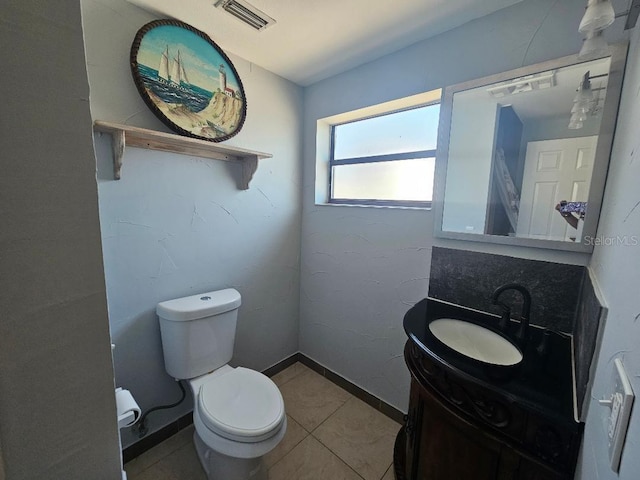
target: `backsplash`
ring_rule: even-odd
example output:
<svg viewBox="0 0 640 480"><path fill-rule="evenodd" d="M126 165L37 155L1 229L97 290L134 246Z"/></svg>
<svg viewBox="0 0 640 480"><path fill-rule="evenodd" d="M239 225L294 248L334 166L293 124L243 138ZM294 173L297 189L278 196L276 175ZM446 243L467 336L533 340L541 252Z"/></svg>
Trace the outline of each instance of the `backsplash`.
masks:
<svg viewBox="0 0 640 480"><path fill-rule="evenodd" d="M591 377L591 366L596 364L593 357L595 352L599 329L607 310L599 301L589 274L586 273L577 307L575 326L573 332L573 344L575 363L577 403L578 411L581 419L584 400L589 390L589 381Z"/></svg>
<svg viewBox="0 0 640 480"><path fill-rule="evenodd" d="M581 287L586 270L583 266L570 265L491 254L437 247L433 247L432 252L429 291L430 297L489 312L500 313L491 303L492 294L496 288L504 284L515 282L523 285L531 292L532 300L530 323L566 333L572 333ZM509 303L518 302L511 311L515 314L520 314L521 297L517 293L505 292L503 299Z"/></svg>

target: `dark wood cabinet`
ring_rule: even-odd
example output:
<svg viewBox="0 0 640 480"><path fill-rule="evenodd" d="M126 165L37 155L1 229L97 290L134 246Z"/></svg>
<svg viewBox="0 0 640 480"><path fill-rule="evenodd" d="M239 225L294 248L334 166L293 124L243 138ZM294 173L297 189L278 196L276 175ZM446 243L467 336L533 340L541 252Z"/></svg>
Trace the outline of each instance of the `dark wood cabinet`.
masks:
<svg viewBox="0 0 640 480"><path fill-rule="evenodd" d="M556 424L539 412L528 410L505 398L501 398L462 378L457 378L454 372L448 371L409 341L404 353L412 376L409 408L404 428L396 444L395 463L396 479L402 480L565 480L572 478L580 436L575 433L578 429Z"/></svg>
<svg viewBox="0 0 640 480"><path fill-rule="evenodd" d="M519 480L560 480L573 477L564 476L544 466L539 463L535 463L523 458L520 463L516 477Z"/></svg>
<svg viewBox="0 0 640 480"><path fill-rule="evenodd" d="M411 472L409 478L420 480L454 478L459 479L470 478L497 478L500 464L501 444L488 438L480 431L458 417L447 409L428 392L419 388L415 383L412 387L417 407L417 426L415 433L414 448L406 453L411 460Z"/></svg>

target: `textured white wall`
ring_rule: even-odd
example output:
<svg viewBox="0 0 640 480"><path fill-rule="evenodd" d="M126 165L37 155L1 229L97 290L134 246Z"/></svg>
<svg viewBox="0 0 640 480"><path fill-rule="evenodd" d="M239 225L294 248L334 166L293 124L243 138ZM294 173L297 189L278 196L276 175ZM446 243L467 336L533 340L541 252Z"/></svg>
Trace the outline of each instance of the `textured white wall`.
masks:
<svg viewBox="0 0 640 480"><path fill-rule="evenodd" d="M638 287L640 283L640 197L638 182L640 178L640 138L637 131L640 120L640 27L636 26L631 42L616 132L598 234L604 243L612 240L615 244L596 247L590 265L600 286L609 309L587 417L583 449L577 478L588 480L636 480L640 474L640 456L638 452L640 441L640 410L638 397L633 410L619 475L615 474L609 467L607 444L606 425L609 409L598 404L597 400L611 394L611 379L614 358L622 358L636 396L640 396L640 304L638 300Z"/></svg>
<svg viewBox="0 0 640 480"><path fill-rule="evenodd" d="M227 287L237 288L243 296L233 363L262 370L298 351L301 162L300 157L302 88L230 54L243 83L248 101L247 118L241 133L224 143L274 154L272 159L262 160L247 192L236 189L240 165L155 151L130 148L126 150L121 181L112 181L110 136L96 135L100 210L109 313L113 340L117 346L113 356L117 384L129 389L144 409L179 399L179 389L165 372L155 305L160 301ZM82 0L93 118L168 131L144 104L135 88L128 63L130 45L138 29L154 17L122 0L110 1ZM155 430L192 409L191 398L180 407L150 415L150 430ZM125 447L137 440L127 429L122 433ZM214 39L224 50L224 39Z"/></svg>
<svg viewBox="0 0 640 480"><path fill-rule="evenodd" d="M0 63L3 69L0 141L2 148L2 173L0 177L0 438L4 466L0 468L7 480L94 479L112 480L121 476L115 402L99 224L95 164L79 2L46 2L26 0L3 1L0 29Z"/></svg>
<svg viewBox="0 0 640 480"><path fill-rule="evenodd" d="M576 31L585 7L584 0L529 0L469 23L456 29L326 80L305 89L304 128L304 151L300 343L301 351L401 410L407 409L409 378L402 356L402 348L406 338L402 328L402 318L408 308L427 294L430 248L434 245L586 265L589 255L434 239L432 232L432 211L314 205L316 121L321 118L480 77L575 53L581 47L581 35ZM605 33L610 41L622 38L622 21L618 22ZM616 9L624 10L627 6L625 1L615 1Z"/></svg>

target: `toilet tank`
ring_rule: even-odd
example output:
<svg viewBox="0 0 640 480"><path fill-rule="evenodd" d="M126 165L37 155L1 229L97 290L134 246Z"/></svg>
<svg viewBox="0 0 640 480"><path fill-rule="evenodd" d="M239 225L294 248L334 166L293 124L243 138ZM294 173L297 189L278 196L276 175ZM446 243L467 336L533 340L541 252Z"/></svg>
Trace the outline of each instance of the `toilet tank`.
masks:
<svg viewBox="0 0 640 480"><path fill-rule="evenodd" d="M157 305L156 311L159 318L166 371L176 379L190 379L212 371L228 363L232 359L235 338L238 308L241 304L241 295L234 289L225 289L162 302Z"/></svg>

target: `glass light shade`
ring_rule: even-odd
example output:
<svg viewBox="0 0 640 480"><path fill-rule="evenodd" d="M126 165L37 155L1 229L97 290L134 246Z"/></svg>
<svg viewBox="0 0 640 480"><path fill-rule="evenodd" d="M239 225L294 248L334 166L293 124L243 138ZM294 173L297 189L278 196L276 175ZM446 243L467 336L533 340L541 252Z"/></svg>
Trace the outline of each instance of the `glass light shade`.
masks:
<svg viewBox="0 0 640 480"><path fill-rule="evenodd" d="M581 59L586 57L607 55L609 52L609 46L603 35L603 31L589 32L585 41L584 39L583 45L577 57Z"/></svg>
<svg viewBox="0 0 640 480"><path fill-rule="evenodd" d="M575 130L583 128L583 123L579 121L571 119L568 125L569 130L570 129Z"/></svg>
<svg viewBox="0 0 640 480"><path fill-rule="evenodd" d="M580 122L584 122L588 117L588 113L586 112L580 111L573 114L572 114L571 118Z"/></svg>
<svg viewBox="0 0 640 480"><path fill-rule="evenodd" d="M579 32L583 33L599 31L605 29L613 23L615 19L615 12L610 0L589 0L588 6L579 26Z"/></svg>
<svg viewBox="0 0 640 480"><path fill-rule="evenodd" d="M588 88L580 88L580 89L574 99L574 103L577 103L581 105L588 104L593 101L594 97L593 93L590 87Z"/></svg>
<svg viewBox="0 0 640 480"><path fill-rule="evenodd" d="M583 122L587 119L587 115L583 113L576 113L571 115L568 126L569 129L579 129L583 128Z"/></svg>
<svg viewBox="0 0 640 480"><path fill-rule="evenodd" d="M572 106L571 112L572 114L576 113L581 112L587 113L590 109L591 105L587 103L574 103L573 108Z"/></svg>

